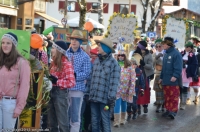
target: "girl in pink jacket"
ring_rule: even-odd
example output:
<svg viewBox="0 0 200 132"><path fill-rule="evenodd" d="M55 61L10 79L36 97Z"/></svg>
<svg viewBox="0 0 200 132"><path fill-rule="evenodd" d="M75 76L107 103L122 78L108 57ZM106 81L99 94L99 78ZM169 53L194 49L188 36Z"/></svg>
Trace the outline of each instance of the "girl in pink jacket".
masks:
<svg viewBox="0 0 200 132"><path fill-rule="evenodd" d="M16 35L12 33L8 33L4 34L1 39L0 56L0 129L9 130L13 130L14 128L17 117L20 115L26 104L26 101L28 96L30 84L30 67L28 61L25 60L18 52L16 48L18 43L18 39Z"/></svg>

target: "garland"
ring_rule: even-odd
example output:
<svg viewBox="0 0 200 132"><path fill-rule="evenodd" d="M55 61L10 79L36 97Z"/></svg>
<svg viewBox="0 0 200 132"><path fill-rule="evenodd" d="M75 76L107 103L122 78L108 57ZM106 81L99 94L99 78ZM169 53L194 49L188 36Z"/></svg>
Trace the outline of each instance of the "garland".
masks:
<svg viewBox="0 0 200 132"><path fill-rule="evenodd" d="M119 13L114 12L112 16L110 16L109 23L108 28L107 26L107 31L104 35L104 36L102 37L107 38L110 33L110 26L112 22L112 21L115 17L119 16L123 18L129 18L134 17L132 18L137 18L137 16L133 14L128 14L126 15ZM133 32L134 36L136 36L137 30L136 30L138 27L138 23L136 20L136 26L134 31Z"/></svg>
<svg viewBox="0 0 200 132"><path fill-rule="evenodd" d="M166 15L162 20L162 31L163 37L166 33L166 28L167 20L169 17L174 18L177 20L183 21L182 20L185 22L186 30L186 36L189 32L189 23L188 19L184 18L176 18L169 15Z"/></svg>

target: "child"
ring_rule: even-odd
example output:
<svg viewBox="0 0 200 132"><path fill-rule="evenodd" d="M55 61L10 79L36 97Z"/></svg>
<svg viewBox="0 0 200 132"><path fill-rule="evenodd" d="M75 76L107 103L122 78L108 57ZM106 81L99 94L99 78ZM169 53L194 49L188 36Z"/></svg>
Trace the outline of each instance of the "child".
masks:
<svg viewBox="0 0 200 132"><path fill-rule="evenodd" d="M133 114L132 120L133 119L137 119L137 115L138 107L137 103L138 95L139 93L142 97L144 93L145 84L144 75L143 77L142 70L137 66L139 66L139 62L137 62L135 58L132 57L130 61L131 61L133 69L134 67L135 69L136 76L135 89L135 93L136 93L133 97L133 103L128 103L127 106L127 110L128 116L127 120L128 122L131 118L131 114Z"/></svg>

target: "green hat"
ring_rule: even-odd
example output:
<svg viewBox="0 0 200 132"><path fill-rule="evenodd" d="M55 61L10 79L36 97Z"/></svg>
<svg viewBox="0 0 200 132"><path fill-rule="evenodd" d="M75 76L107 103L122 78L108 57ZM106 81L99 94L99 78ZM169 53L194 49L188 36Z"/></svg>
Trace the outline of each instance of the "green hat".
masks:
<svg viewBox="0 0 200 132"><path fill-rule="evenodd" d="M194 46L192 42L191 41L187 41L189 42L186 42L185 47L189 47L193 48Z"/></svg>
<svg viewBox="0 0 200 132"><path fill-rule="evenodd" d="M160 43L163 41L160 37L159 39L157 39L155 40L155 44Z"/></svg>

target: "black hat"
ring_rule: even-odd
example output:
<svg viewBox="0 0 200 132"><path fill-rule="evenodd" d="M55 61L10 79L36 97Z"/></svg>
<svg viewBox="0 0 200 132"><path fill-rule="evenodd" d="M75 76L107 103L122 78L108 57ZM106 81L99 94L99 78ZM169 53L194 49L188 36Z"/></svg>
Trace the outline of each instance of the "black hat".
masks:
<svg viewBox="0 0 200 132"><path fill-rule="evenodd" d="M174 39L171 37L165 37L163 42L161 43L163 44L167 44L169 46L174 46L173 42L174 44Z"/></svg>
<svg viewBox="0 0 200 132"><path fill-rule="evenodd" d="M147 45L146 41L139 41L138 44L138 46L141 50L145 50L147 46Z"/></svg>
<svg viewBox="0 0 200 132"><path fill-rule="evenodd" d="M3 38L7 38L7 39L11 40L14 45L17 46L18 40L17 36L13 33L9 32L5 34L4 34L1 39L2 41Z"/></svg>
<svg viewBox="0 0 200 132"><path fill-rule="evenodd" d="M51 46L53 47L57 49L57 50L65 55L67 50L69 47L70 46L63 41L57 41Z"/></svg>

